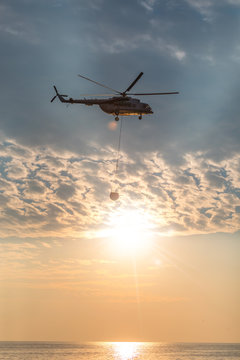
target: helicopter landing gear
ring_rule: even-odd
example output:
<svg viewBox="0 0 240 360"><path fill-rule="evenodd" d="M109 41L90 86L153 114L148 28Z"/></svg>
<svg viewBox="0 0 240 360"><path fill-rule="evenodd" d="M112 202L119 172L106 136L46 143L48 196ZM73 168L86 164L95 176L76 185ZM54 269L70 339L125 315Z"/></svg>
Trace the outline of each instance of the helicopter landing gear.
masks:
<svg viewBox="0 0 240 360"><path fill-rule="evenodd" d="M142 115L139 115L139 120L143 119L142 118Z"/></svg>

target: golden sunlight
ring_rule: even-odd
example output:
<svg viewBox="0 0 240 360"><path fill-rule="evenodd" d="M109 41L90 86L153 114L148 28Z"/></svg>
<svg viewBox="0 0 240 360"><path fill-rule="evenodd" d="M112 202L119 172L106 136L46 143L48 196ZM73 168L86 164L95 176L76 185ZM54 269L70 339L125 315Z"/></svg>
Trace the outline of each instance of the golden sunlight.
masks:
<svg viewBox="0 0 240 360"><path fill-rule="evenodd" d="M112 214L109 220L108 225L108 230L104 231L105 235L111 240L111 244L115 252L117 251L118 253L128 255L135 255L144 252L151 247L152 241L153 226L151 223L148 215L138 210L120 210Z"/></svg>
<svg viewBox="0 0 240 360"><path fill-rule="evenodd" d="M117 343L112 343L114 352L117 359L122 360L127 360L134 359L138 352L138 348L139 346L137 342L115 342Z"/></svg>

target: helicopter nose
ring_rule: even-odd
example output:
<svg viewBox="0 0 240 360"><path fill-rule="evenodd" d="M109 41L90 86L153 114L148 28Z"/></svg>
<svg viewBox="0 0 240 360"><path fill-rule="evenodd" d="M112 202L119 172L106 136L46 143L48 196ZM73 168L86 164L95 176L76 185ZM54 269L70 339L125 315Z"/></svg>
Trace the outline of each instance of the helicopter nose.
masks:
<svg viewBox="0 0 240 360"><path fill-rule="evenodd" d="M151 108L148 104L144 104L145 109L148 114L153 114L153 112Z"/></svg>

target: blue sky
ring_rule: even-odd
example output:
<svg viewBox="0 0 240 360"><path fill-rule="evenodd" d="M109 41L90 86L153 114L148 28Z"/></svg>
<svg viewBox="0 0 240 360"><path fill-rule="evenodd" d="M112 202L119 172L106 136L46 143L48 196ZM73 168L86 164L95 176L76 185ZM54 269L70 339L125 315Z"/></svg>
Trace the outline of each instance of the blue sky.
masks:
<svg viewBox="0 0 240 360"><path fill-rule="evenodd" d="M239 100L240 28L240 0L124 0L120 1L100 0L83 1L71 0L2 0L0 4L0 41L1 45L0 64L1 74L0 123L0 234L3 248L7 257L15 245L18 253L24 247L20 265L32 258L35 267L34 244L39 243L46 252L65 241L98 239L103 228L109 226L109 217L112 212L132 209L150 215L155 237L183 236L207 236L217 234L233 244L232 255L236 252L240 220L240 129L239 122L240 104ZM100 108L81 105L66 106L57 101L50 103L56 85L60 92L79 99L84 94L105 93L103 89L77 76L81 74L121 91L127 88L141 70L145 73L133 89L139 92L180 91L179 96L141 97L155 112L139 121L137 117L124 117L120 170L116 181L121 198L115 205L109 199L115 165L118 131L111 131L108 126L113 117L102 112Z"/></svg>

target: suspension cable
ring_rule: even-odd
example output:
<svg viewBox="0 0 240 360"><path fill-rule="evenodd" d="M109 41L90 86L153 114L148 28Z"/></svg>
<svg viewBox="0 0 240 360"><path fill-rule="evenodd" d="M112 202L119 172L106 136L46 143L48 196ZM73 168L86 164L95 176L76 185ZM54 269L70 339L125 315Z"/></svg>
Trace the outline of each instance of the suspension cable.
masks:
<svg viewBox="0 0 240 360"><path fill-rule="evenodd" d="M123 122L123 119L121 116L120 121L120 127L119 138L118 142L117 155L116 161L115 176L116 177L119 167L120 154L121 146L122 129Z"/></svg>
<svg viewBox="0 0 240 360"><path fill-rule="evenodd" d="M117 152L116 159L116 166L114 174L114 179L112 183L112 189L110 193L110 199L114 201L118 200L119 199L119 195L116 184L117 173L119 168L120 155L121 145L122 130L123 124L123 119L124 118L120 117L120 126L119 135Z"/></svg>

